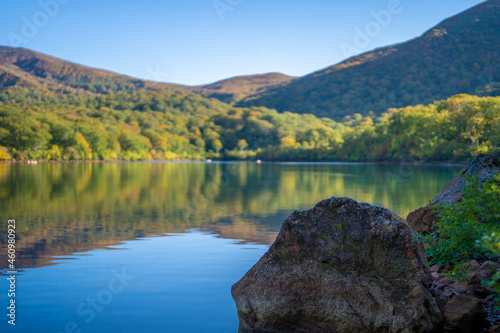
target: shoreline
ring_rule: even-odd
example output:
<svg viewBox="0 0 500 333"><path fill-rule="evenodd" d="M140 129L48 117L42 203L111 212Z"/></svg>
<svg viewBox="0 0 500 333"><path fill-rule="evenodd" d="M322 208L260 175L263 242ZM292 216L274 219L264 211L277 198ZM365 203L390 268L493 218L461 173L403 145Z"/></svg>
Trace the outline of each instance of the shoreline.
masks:
<svg viewBox="0 0 500 333"><path fill-rule="evenodd" d="M364 161L360 162L352 161L280 161L262 161L261 164L280 164L301 165L299 164L310 165L374 165L401 166L431 166L454 167L463 167L468 163L454 162L412 162L407 160L399 161ZM0 161L1 164L22 164L35 165L41 163L45 164L68 163L198 163L215 164L238 163L258 163L257 161L249 160L142 160L138 161L124 160L62 160L60 161L44 160L16 161L16 160L5 161Z"/></svg>

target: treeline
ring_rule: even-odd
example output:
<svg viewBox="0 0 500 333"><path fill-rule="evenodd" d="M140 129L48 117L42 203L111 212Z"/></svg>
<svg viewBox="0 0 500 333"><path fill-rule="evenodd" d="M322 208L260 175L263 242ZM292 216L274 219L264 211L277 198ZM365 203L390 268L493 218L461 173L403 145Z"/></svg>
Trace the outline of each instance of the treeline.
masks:
<svg viewBox="0 0 500 333"><path fill-rule="evenodd" d="M0 160L129 160L248 159L319 161L395 161L408 158L424 161L465 161L477 153L497 154L500 141L500 97L481 98L473 96L461 95L426 106L419 106L390 111L379 118L374 119L357 114L340 122L305 114L281 113L263 107L235 108L214 99L209 100L198 96L161 91L140 90L135 92L93 96L38 92L32 89L17 87L0 92Z"/></svg>

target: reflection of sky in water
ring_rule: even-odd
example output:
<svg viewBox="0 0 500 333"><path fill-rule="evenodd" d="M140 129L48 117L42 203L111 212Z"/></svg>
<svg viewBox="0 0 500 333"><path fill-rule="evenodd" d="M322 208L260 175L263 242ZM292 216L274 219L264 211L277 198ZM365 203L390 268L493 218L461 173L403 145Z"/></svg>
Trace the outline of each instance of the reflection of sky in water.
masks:
<svg viewBox="0 0 500 333"><path fill-rule="evenodd" d="M16 266L23 269L18 279L18 319L15 332L64 332L66 323L73 322L84 332L236 332L238 325L235 306L230 294L230 288L262 255L273 241L282 223L292 211L309 209L319 201L334 196L343 196L385 207L404 217L409 211L424 205L447 184L460 167L416 167L408 173L397 166L356 164L256 163L53 163L30 166L19 164L0 164L0 229L6 230L5 220L15 218L18 238ZM122 270L136 278L120 292L113 294L108 289L113 277L112 269ZM112 296L112 300L99 311L86 305L87 298ZM7 303L7 280L3 277L0 272L0 306ZM0 238L0 252L7 253L6 245ZM0 332L4 332L7 325L6 320L0 322ZM85 323L93 311L96 315L90 323ZM5 268L8 262L2 261L0 269Z"/></svg>
<svg viewBox="0 0 500 333"><path fill-rule="evenodd" d="M12 330L3 319L0 325L1 331L32 332L64 332L67 322L74 322L83 332L236 332L238 325L236 309L229 290L264 253L268 247L264 245L248 244L238 244L238 241L219 238L215 235L194 230L186 233L130 241L111 247L119 251L96 250L56 259L57 265L25 270L17 279L18 291L17 295L18 313L16 329ZM80 308L81 316L77 313L78 305L86 303L88 298L96 298L99 294L104 303L108 302L110 280L114 278L113 268L120 275L123 268L126 276L131 276L134 280L124 279L129 284L113 295L109 304L103 305L99 312L86 305ZM0 282L0 290L7 291L7 281L3 278ZM1 291L0 304L7 304L7 294ZM90 311L96 316L89 324L85 321L91 317ZM118 281L112 288L120 289ZM65 258L77 258L72 261Z"/></svg>

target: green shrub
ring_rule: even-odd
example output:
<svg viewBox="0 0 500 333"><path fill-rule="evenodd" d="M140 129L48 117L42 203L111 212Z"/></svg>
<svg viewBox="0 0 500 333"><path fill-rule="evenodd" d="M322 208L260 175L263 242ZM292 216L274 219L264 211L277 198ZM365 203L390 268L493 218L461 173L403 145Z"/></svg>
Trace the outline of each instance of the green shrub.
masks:
<svg viewBox="0 0 500 333"><path fill-rule="evenodd" d="M426 247L425 253L430 265L443 265L448 266L453 269L446 274L455 280L464 280L471 268L465 263L471 259L490 259L499 256L500 244L494 242L500 239L493 236L495 241L491 240L492 235L497 235L500 230L500 189L498 185L500 181L500 173L482 185L476 177L467 177L467 186L463 189L464 194L460 202L447 205L437 205L434 210L441 219L436 224L437 230L429 235L418 235L417 239L422 240Z"/></svg>
<svg viewBox="0 0 500 333"><path fill-rule="evenodd" d="M482 240L482 245L492 253L499 258L500 254L500 234L495 232L491 234L484 236ZM499 305L500 303L500 272L496 271L490 279L483 281L482 285L487 288L491 288L495 291L495 295L491 295L490 299L494 298L497 305L497 309L500 309Z"/></svg>

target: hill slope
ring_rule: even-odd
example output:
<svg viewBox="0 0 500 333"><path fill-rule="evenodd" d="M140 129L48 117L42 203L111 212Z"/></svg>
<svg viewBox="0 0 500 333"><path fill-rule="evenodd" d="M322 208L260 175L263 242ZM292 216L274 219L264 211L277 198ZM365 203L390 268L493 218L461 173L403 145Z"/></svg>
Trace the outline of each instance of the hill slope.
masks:
<svg viewBox="0 0 500 333"><path fill-rule="evenodd" d="M140 90L155 91L169 91L175 94L189 95L196 94L210 98L215 98L238 107L265 106L283 112L312 113L318 116L338 119L358 113L365 115L372 111L379 115L388 109L420 104L427 104L461 93L475 94L482 96L495 96L500 94L500 0L489 0L441 23L421 36L408 42L382 48L348 59L341 63L300 78L296 78L276 73L235 77L210 84L194 87L141 80L103 70L86 67L22 48L0 47L0 91L13 86L19 86L42 91L82 95L128 93Z"/></svg>
<svg viewBox="0 0 500 333"><path fill-rule="evenodd" d="M87 67L73 63L37 52L22 48L16 48L0 46L0 89L12 86L23 86L45 88L52 90L56 88L60 89L64 89L75 92L87 91L91 93L99 93L103 94L114 93L121 91L134 91L139 89L156 90L177 89L181 90L182 86L179 85L146 81L114 73L109 71Z"/></svg>
<svg viewBox="0 0 500 333"><path fill-rule="evenodd" d="M73 92L84 91L105 94L123 91L131 92L139 89L156 90L165 90L172 89L186 93L194 93L209 98L213 97L228 103L234 103L247 96L258 93L267 88L275 87L292 81L296 78L278 73L274 73L233 77L210 84L197 86L187 86L149 81L134 78L104 70L92 68L76 64L44 54L26 49L0 46L0 89L16 85L34 87L41 89L61 89Z"/></svg>
<svg viewBox="0 0 500 333"><path fill-rule="evenodd" d="M283 85L294 81L296 78L279 73L269 73L268 74L241 76L235 77L223 80L211 84L187 88L192 92L200 94L205 97L213 97L227 103L235 103L247 96L259 93L267 89Z"/></svg>
<svg viewBox="0 0 500 333"><path fill-rule="evenodd" d="M13 86L21 86L40 89L80 94L84 92L103 94L117 93L121 91L130 92L142 89L159 91L166 90L171 90L184 93L193 93L209 98L215 98L227 103L234 103L247 96L261 92L265 89L279 86L297 79L280 73L273 73L233 77L210 84L197 86L188 86L142 80L104 70L84 66L27 49L0 46L0 90Z"/></svg>
<svg viewBox="0 0 500 333"><path fill-rule="evenodd" d="M235 105L240 106L264 106L282 111L306 113L335 118L339 118L356 113L366 114L370 111L380 114L389 108L428 103L460 93L484 95L499 95L500 67L500 0L489 0L442 22L419 37L404 43L381 48L349 59L341 63L289 82L283 86L275 87L245 98Z"/></svg>

